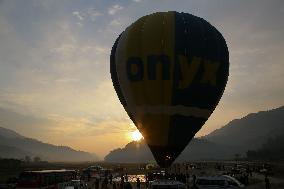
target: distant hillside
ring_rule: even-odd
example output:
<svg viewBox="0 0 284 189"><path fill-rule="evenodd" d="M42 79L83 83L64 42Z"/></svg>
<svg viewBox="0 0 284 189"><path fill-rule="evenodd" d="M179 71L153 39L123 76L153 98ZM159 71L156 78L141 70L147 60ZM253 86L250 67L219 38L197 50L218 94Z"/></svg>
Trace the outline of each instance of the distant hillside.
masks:
<svg viewBox="0 0 284 189"><path fill-rule="evenodd" d="M176 161L219 159L233 159L236 153L244 155L249 150L259 149L269 138L278 136L284 134L284 106L270 111L263 111L250 114L241 119L236 119L230 122L222 128L218 129L206 136L201 138L196 138L192 140ZM106 161L115 162L142 162L153 161L153 157L147 145L143 141L138 147L136 142L131 142L121 149L116 149L110 152L105 158Z"/></svg>
<svg viewBox="0 0 284 189"><path fill-rule="evenodd" d="M241 153L242 152L240 148L230 146L229 144L225 145L221 144L217 144L213 142L206 140L207 139L194 138L188 145L182 153L177 160L178 161L199 160L220 160L233 159L237 153Z"/></svg>
<svg viewBox="0 0 284 189"><path fill-rule="evenodd" d="M262 160L268 160L272 161L277 160L283 160L284 158L284 134L268 139L262 146L262 147L256 150L250 150L246 152L248 159L250 159L257 160L255 159Z"/></svg>
<svg viewBox="0 0 284 189"><path fill-rule="evenodd" d="M0 158L11 158L22 159L26 156L30 156L31 157L35 156L35 155L27 151L19 149L19 148L9 146L1 145L0 146Z"/></svg>
<svg viewBox="0 0 284 189"><path fill-rule="evenodd" d="M9 158L23 158L27 155L32 157L37 156L44 160L49 161L62 161L66 162L83 161L94 161L99 159L96 156L96 155L81 151L77 151L69 147L63 146L57 146L49 144L33 139L24 137L13 131L5 128L0 127L0 139L1 143L0 148L0 157Z"/></svg>
<svg viewBox="0 0 284 189"><path fill-rule="evenodd" d="M141 142L136 142L134 141L129 143L123 148L119 148L115 149L108 154L105 158L106 161L111 162L130 162L134 163L139 162L145 162L152 161L154 160L150 150L143 140L139 141Z"/></svg>
<svg viewBox="0 0 284 189"><path fill-rule="evenodd" d="M236 119L230 122L223 127L214 131L208 135L204 137L206 139L215 143L222 144L229 144L233 146L237 146L241 147L245 150L258 148L270 138L279 135L284 134L284 106L279 108L267 111L263 111L256 113L252 113L240 119Z"/></svg>
<svg viewBox="0 0 284 189"><path fill-rule="evenodd" d="M11 138L25 138L14 131L12 131L12 130L0 127L0 137Z"/></svg>
<svg viewBox="0 0 284 189"><path fill-rule="evenodd" d="M204 139L200 139L194 138L190 143L185 149L176 161L200 160L225 159L230 159L234 158L235 153L239 153L239 150L235 148L231 148L230 146L219 145L208 141ZM143 140L140 142L131 142L127 144L124 148L119 148L112 151L105 157L105 160L109 162L149 162L154 160L150 150Z"/></svg>

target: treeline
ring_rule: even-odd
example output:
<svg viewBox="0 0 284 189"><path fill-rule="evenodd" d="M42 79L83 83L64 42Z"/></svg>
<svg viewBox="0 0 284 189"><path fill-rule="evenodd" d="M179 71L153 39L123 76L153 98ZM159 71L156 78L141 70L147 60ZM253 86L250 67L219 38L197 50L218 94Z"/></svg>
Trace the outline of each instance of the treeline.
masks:
<svg viewBox="0 0 284 189"><path fill-rule="evenodd" d="M0 158L0 184L7 184L13 182L18 174L23 170L23 167L25 163L23 160L15 159L4 158Z"/></svg>
<svg viewBox="0 0 284 189"><path fill-rule="evenodd" d="M38 170L46 168L51 165L48 164L48 162L44 161L43 161L38 157L30 158L32 157L27 156L23 159L5 158L1 158L0 156L0 185L3 184L5 184L14 183L17 177L22 171L26 170L30 170L30 169L34 170Z"/></svg>
<svg viewBox="0 0 284 189"><path fill-rule="evenodd" d="M12 159L0 158L0 168L8 168L15 167L19 167L24 164L24 161L17 159Z"/></svg>
<svg viewBox="0 0 284 189"><path fill-rule="evenodd" d="M6 158L1 158L0 156L0 168L4 168L17 167L33 164L45 164L49 162L45 161L41 161L40 158L37 157L32 160L31 160L28 158L22 159Z"/></svg>
<svg viewBox="0 0 284 189"><path fill-rule="evenodd" d="M248 159L255 160L284 160L284 134L278 136L273 138L269 138L262 146L260 149L256 150L248 150L246 154Z"/></svg>

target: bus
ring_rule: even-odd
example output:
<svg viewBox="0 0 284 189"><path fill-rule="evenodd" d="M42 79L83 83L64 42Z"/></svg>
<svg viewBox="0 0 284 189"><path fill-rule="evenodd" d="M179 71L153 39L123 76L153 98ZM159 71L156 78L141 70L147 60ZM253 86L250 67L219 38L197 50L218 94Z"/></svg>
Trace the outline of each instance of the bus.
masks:
<svg viewBox="0 0 284 189"><path fill-rule="evenodd" d="M64 170L51 170L31 171L25 171L20 174L19 177L16 187L18 189L63 189L71 183L71 181L76 179L77 173L75 170L68 170L62 169Z"/></svg>

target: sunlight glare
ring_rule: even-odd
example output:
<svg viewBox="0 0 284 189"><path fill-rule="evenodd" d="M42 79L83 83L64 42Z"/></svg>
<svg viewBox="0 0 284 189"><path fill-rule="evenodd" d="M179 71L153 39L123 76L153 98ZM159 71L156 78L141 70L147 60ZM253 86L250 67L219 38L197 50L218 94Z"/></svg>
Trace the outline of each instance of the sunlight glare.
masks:
<svg viewBox="0 0 284 189"><path fill-rule="evenodd" d="M131 131L132 140L134 141L138 141L143 138L142 134L138 131L140 130L136 130L132 132Z"/></svg>

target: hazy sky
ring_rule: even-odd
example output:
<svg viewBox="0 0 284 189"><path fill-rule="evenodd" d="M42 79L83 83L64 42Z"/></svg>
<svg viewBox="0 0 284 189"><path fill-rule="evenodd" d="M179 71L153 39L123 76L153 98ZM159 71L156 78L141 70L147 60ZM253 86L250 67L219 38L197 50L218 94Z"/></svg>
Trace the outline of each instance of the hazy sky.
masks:
<svg viewBox="0 0 284 189"><path fill-rule="evenodd" d="M284 104L284 0L277 0L222 0L110 0L24 0L0 0L0 115L0 126L12 129L26 136L36 138L49 143L60 145L67 145L77 149L94 152L103 158L111 149L123 146L130 141L129 132L135 130L117 97L111 82L109 70L109 60L110 50L114 41L123 30L141 16L155 12L173 10L181 12L187 12L206 19L222 33L228 44L230 55L230 75L225 92L217 108L197 136L204 135L217 128L221 127L234 118L240 118L249 113L278 107Z"/></svg>

